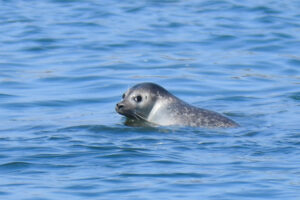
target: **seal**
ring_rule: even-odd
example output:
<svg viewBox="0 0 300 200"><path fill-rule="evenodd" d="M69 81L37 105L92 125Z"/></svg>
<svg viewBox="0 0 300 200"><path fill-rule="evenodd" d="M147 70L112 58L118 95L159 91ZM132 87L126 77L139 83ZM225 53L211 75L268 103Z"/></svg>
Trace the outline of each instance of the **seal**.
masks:
<svg viewBox="0 0 300 200"><path fill-rule="evenodd" d="M162 87L154 83L141 83L134 86L125 92L122 97L123 100L116 104L115 108L118 113L125 116L130 119L142 120L151 124L161 126L186 126L210 128L218 128L235 127L239 126L236 122L216 112L196 107L188 104L175 96Z"/></svg>

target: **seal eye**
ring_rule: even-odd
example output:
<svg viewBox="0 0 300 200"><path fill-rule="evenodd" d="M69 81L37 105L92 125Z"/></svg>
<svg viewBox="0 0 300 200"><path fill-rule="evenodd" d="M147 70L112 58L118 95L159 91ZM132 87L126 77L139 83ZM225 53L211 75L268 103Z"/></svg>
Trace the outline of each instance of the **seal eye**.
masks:
<svg viewBox="0 0 300 200"><path fill-rule="evenodd" d="M139 103L140 102L142 101L142 96L138 95L140 96L136 96L134 99L135 101Z"/></svg>
<svg viewBox="0 0 300 200"><path fill-rule="evenodd" d="M125 97L125 92L122 96L123 100Z"/></svg>

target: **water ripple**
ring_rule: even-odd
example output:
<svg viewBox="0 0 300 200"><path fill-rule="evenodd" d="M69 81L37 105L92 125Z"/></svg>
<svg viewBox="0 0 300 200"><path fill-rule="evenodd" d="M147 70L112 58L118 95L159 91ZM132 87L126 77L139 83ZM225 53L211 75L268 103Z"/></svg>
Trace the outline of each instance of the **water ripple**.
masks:
<svg viewBox="0 0 300 200"><path fill-rule="evenodd" d="M299 5L297 1L236 1L220 0L204 1L152 0L135 2L129 1L115 1L105 2L48 0L44 1L6 1L1 3L0 18L0 43L4 46L0 50L0 145L1 199L210 199L299 199L299 157L300 153L299 106L300 60L297 54L299 47ZM237 121L242 126L236 129L216 130L189 127L144 127L127 120L114 111L115 104L121 99L122 93L136 83L149 81L159 83L180 98L193 105L217 111Z"/></svg>

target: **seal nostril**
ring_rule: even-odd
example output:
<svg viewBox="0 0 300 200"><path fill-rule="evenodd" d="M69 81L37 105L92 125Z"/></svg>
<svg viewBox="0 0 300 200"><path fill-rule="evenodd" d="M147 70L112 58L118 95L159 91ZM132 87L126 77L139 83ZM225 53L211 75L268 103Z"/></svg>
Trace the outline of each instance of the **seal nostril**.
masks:
<svg viewBox="0 0 300 200"><path fill-rule="evenodd" d="M125 106L121 104L117 104L118 109L120 109L124 107Z"/></svg>

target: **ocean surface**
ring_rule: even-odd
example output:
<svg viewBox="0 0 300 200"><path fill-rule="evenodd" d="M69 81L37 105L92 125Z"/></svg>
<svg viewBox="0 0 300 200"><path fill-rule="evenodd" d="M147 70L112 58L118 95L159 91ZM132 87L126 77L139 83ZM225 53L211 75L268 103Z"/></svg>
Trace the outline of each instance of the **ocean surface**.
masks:
<svg viewBox="0 0 300 200"><path fill-rule="evenodd" d="M200 199L227 200L255 199L266 200L290 200L300 199L300 3L296 0L283 1L269 0L255 1L221 0L145 0L137 1L129 0L119 1L47 0L40 1L34 0L1 0L0 6L0 199L11 200L52 200L69 199L76 200L115 199L142 200L165 199L196 200ZM128 88L140 82L155 82L190 104L219 112L239 123L241 127L233 129L208 129L193 127L134 127L125 125L125 118L115 112L115 105Z"/></svg>

